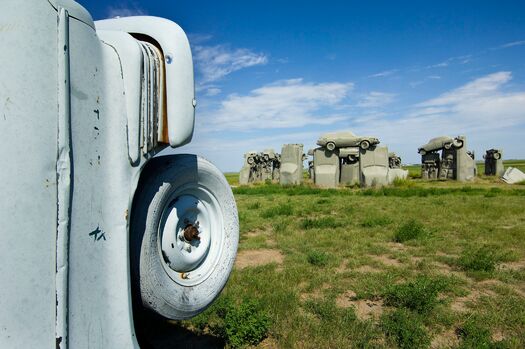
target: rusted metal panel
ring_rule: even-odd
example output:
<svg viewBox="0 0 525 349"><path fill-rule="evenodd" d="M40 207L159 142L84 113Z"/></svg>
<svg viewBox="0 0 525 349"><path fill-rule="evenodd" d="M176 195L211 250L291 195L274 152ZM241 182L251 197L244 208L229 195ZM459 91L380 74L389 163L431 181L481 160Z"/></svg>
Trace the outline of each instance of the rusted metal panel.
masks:
<svg viewBox="0 0 525 349"><path fill-rule="evenodd" d="M98 21L95 24L97 29L122 31L144 35L154 39L160 46L164 57L166 82L166 91L170 98L166 99L167 117L167 127L169 143L172 147L178 147L190 142L193 134L196 103L194 89L193 63L189 43L183 30L176 24L166 19L144 16L139 16Z"/></svg>

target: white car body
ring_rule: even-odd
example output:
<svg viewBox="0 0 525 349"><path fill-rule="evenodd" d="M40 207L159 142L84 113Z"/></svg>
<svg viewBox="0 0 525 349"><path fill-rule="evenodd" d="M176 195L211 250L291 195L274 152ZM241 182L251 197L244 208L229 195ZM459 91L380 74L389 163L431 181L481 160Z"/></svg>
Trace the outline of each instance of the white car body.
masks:
<svg viewBox="0 0 525 349"><path fill-rule="evenodd" d="M0 152L4 165L0 175L1 190L0 211L2 226L0 233L0 348L138 348L134 329L130 284L129 218L136 189L143 169L152 157L167 146L178 147L190 142L193 134L195 105L192 55L185 33L177 24L161 18L144 17L109 20L94 23L86 10L71 0L3 0L0 6L0 137L3 142ZM139 42L138 36L155 39L150 44Z"/></svg>

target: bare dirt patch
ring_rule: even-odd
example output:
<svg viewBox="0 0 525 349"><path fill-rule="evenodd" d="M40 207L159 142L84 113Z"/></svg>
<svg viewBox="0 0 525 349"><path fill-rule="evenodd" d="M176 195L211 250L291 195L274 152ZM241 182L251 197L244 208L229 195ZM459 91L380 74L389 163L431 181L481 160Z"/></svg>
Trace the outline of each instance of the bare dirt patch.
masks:
<svg viewBox="0 0 525 349"><path fill-rule="evenodd" d="M525 260L521 260L521 261L512 262L502 263L498 266L498 269L503 270L518 271L524 269L525 269Z"/></svg>
<svg viewBox="0 0 525 349"><path fill-rule="evenodd" d="M451 304L451 309L456 312L467 312L469 308L469 303L473 303L477 301L480 297L485 296L493 297L497 295L494 291L485 289L481 290L473 289L471 293L466 296L461 297L457 297Z"/></svg>
<svg viewBox="0 0 525 349"><path fill-rule="evenodd" d="M238 269L243 269L247 267L253 267L267 264L272 263L283 264L284 257L279 250L271 249L258 249L256 250L244 250L239 252L236 259L235 266Z"/></svg>
<svg viewBox="0 0 525 349"><path fill-rule="evenodd" d="M383 311L383 300L357 300L354 305L358 319L363 320L373 319L376 320L382 315Z"/></svg>
<svg viewBox="0 0 525 349"><path fill-rule="evenodd" d="M387 248L393 251L403 252L407 250L408 248L404 244L400 243L392 242L390 242L386 244Z"/></svg>
<svg viewBox="0 0 525 349"><path fill-rule="evenodd" d="M391 266L398 267L402 265L402 263L396 259L390 257L386 255L371 255L370 257L375 260L378 261L387 266Z"/></svg>
<svg viewBox="0 0 525 349"><path fill-rule="evenodd" d="M432 340L430 346L431 349L452 348L454 348L458 346L460 341L458 337L453 329L437 334Z"/></svg>
<svg viewBox="0 0 525 349"><path fill-rule="evenodd" d="M356 294L355 292L351 290L347 290L346 292L340 295L336 298L336 305L341 308L347 308L352 307L356 299Z"/></svg>
<svg viewBox="0 0 525 349"><path fill-rule="evenodd" d="M436 270L438 272L445 275L450 276L455 276L461 279L467 280L471 280L464 272L456 270L454 268L447 264L438 262L433 262L432 264Z"/></svg>
<svg viewBox="0 0 525 349"><path fill-rule="evenodd" d="M347 265L348 261L346 259L341 262L341 263L335 270L336 273L342 273L346 271L347 269Z"/></svg>
<svg viewBox="0 0 525 349"><path fill-rule="evenodd" d="M303 293L300 294L300 299L301 301L314 300L319 299L323 297L323 291L330 288L330 284L324 283L321 287L317 288L312 292L308 293L307 292Z"/></svg>
<svg viewBox="0 0 525 349"><path fill-rule="evenodd" d="M278 343L275 339L271 337L267 337L267 338L257 345L257 348L272 349L279 349L280 347Z"/></svg>
<svg viewBox="0 0 525 349"><path fill-rule="evenodd" d="M341 308L347 308L354 307L357 317L361 320L365 320L372 319L377 320L382 315L383 311L383 301L380 299L375 300L363 299L356 299L356 293L351 290L347 290L346 292L340 295L336 299L336 305Z"/></svg>
<svg viewBox="0 0 525 349"><path fill-rule="evenodd" d="M380 273L381 271L381 270L368 265L363 265L355 269L357 271L361 273Z"/></svg>

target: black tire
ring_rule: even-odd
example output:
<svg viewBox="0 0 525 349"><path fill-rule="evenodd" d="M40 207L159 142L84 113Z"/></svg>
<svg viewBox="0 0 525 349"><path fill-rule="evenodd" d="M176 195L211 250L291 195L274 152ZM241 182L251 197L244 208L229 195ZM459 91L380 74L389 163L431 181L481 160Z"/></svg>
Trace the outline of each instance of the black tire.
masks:
<svg viewBox="0 0 525 349"><path fill-rule="evenodd" d="M493 155L494 159L499 160L501 158L501 154L499 153L494 153Z"/></svg>
<svg viewBox="0 0 525 349"><path fill-rule="evenodd" d="M208 307L220 293L227 281L235 260L239 236L238 213L231 189L221 172L208 161L193 155L175 155L155 158L148 163L142 174L133 204L130 226L130 246L132 289L135 306L140 305L164 317L171 319L186 319L196 315ZM195 224L200 234L198 239L184 240L180 233L194 215L203 225ZM185 260L181 262L167 256L165 242L174 239L171 245L176 256L188 257L201 256L190 263ZM176 227L171 231L167 227ZM183 247L179 251L179 242ZM190 253L185 246L190 246Z"/></svg>

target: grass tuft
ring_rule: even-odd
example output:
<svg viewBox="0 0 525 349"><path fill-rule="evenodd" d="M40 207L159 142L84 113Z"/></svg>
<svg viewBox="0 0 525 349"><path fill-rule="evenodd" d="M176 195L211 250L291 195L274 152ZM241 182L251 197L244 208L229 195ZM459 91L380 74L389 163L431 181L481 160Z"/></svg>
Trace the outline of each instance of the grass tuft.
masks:
<svg viewBox="0 0 525 349"><path fill-rule="evenodd" d="M410 281L400 284L394 284L387 287L384 293L385 304L391 306L408 308L409 309L419 313L427 313L433 309L438 303L438 293L446 288L446 282L441 279L433 279L425 275L421 275Z"/></svg>
<svg viewBox="0 0 525 349"><path fill-rule="evenodd" d="M271 218L277 216L291 216L293 213L293 207L289 204L279 204L279 205L271 207L262 212L261 215L262 218Z"/></svg>
<svg viewBox="0 0 525 349"><path fill-rule="evenodd" d="M313 229L324 229L335 228L343 226L343 223L337 221L332 217L322 217L320 218L316 218L312 219L308 218L301 220L300 225L301 228L306 230Z"/></svg>
<svg viewBox="0 0 525 349"><path fill-rule="evenodd" d="M458 260L458 263L461 268L466 271L472 271L491 272L495 270L496 266L501 260L501 253L497 249L497 248L485 245L478 248L472 249L465 249L462 254Z"/></svg>
<svg viewBox="0 0 525 349"><path fill-rule="evenodd" d="M485 349L510 348L510 345L503 341L492 341L491 334L489 329L482 325L482 320L474 318L469 319L460 327L456 329L456 335L461 338L461 342L458 349L481 348Z"/></svg>
<svg viewBox="0 0 525 349"><path fill-rule="evenodd" d="M256 210L260 208L261 207L261 203L257 201L252 203L247 206L247 209L252 210Z"/></svg>
<svg viewBox="0 0 525 349"><path fill-rule="evenodd" d="M240 305L228 308L225 318L225 332L229 343L235 348L244 347L248 345L256 345L262 341L267 336L270 324L270 319L265 310L264 311L257 300L250 300L241 303Z"/></svg>
<svg viewBox="0 0 525 349"><path fill-rule="evenodd" d="M395 233L393 238L394 242L402 243L411 240L419 239L427 236L428 233L422 224L416 220L412 219L400 227L398 229Z"/></svg>
<svg viewBox="0 0 525 349"><path fill-rule="evenodd" d="M397 344L398 348L404 349L421 348L428 348L430 341L424 326L418 316L405 309L398 309L383 316L380 324L381 328L386 335Z"/></svg>
<svg viewBox="0 0 525 349"><path fill-rule="evenodd" d="M388 217L374 216L369 216L364 219L362 223L361 221L361 226L369 228L374 227L380 226L384 226L388 225L392 223L392 219Z"/></svg>
<svg viewBox="0 0 525 349"><path fill-rule="evenodd" d="M328 256L325 252L319 251L313 250L315 251L310 251L307 256L307 259L309 263L315 266L323 266L327 265L328 261Z"/></svg>

